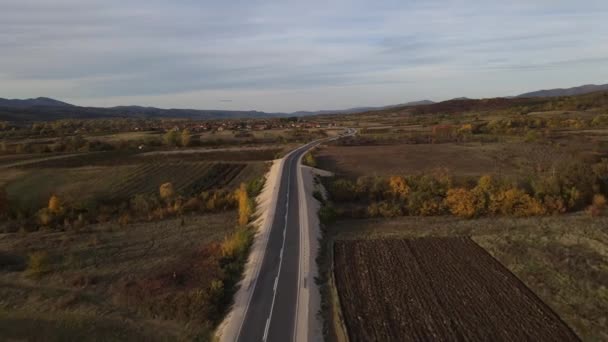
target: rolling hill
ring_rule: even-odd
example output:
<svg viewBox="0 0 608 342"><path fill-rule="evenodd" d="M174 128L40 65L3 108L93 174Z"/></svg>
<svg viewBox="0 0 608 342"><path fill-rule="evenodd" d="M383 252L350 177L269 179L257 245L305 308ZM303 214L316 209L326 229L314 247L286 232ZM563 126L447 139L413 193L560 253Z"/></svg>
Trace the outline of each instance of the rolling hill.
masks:
<svg viewBox="0 0 608 342"><path fill-rule="evenodd" d="M516 96L520 98L531 97L548 97L567 96L580 95L600 91L604 91L608 90L608 84L600 85L596 85L590 84L581 86L568 88L559 88L546 90L542 90L531 92L526 93Z"/></svg>

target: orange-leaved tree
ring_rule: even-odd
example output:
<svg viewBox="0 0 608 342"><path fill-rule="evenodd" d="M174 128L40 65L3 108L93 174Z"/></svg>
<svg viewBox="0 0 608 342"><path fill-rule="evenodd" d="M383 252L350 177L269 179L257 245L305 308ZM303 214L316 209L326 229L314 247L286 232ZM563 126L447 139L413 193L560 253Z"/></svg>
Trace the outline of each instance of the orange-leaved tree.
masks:
<svg viewBox="0 0 608 342"><path fill-rule="evenodd" d="M59 198L59 197L54 194L50 197L48 204L48 209L51 213L56 214L57 214L62 211L60 210L62 209L61 202Z"/></svg>
<svg viewBox="0 0 608 342"><path fill-rule="evenodd" d="M410 188L406 181L404 177L398 176L391 176L389 180L389 190L392 195L396 198L401 199L405 199L410 192Z"/></svg>

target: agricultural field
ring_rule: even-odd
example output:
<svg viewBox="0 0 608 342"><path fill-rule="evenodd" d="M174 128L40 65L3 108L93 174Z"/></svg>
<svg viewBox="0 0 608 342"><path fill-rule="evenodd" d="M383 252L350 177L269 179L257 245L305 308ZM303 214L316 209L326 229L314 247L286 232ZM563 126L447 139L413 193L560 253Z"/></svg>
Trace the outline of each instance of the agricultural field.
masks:
<svg viewBox="0 0 608 342"><path fill-rule="evenodd" d="M148 195L158 192L158 188L161 184L171 182L178 193L187 196L214 188L234 189L242 182L247 182L263 174L268 160L272 160L282 149L273 148L246 152L238 150L223 151L205 150L198 153L162 154L144 154L125 151L96 152L74 155L47 157L24 161L16 166L3 169L0 185L5 188L9 199L14 205L30 213L44 206L52 194L57 195L66 203L79 203L83 205L91 202L118 201L128 199L135 195Z"/></svg>
<svg viewBox="0 0 608 342"><path fill-rule="evenodd" d="M440 238L469 237L514 274L571 327L579 337L586 341L599 341L608 339L608 325L605 314L608 310L608 293L605 285L608 281L608 225L608 217L598 218L579 213L559 216L523 218L482 218L471 220L448 217L405 217L390 219L362 219L340 220L329 226L328 240L337 242L346 241L395 239ZM368 302L367 295L360 294L357 301ZM387 264L391 265L397 260L405 260L405 258L395 258ZM471 262L470 266L475 266L478 262Z"/></svg>
<svg viewBox="0 0 608 342"><path fill-rule="evenodd" d="M200 286L191 282L204 276L211 271L197 266L204 246L220 242L236 228L236 214L232 211L216 214L195 215L155 222L144 222L122 227L116 223L95 224L77 232L43 231L25 234L0 234L0 340L62 341L66 340L87 340L94 336L96 340L145 340L149 341L190 340L207 333L204 322L189 325L187 318L176 313L170 318L155 313L154 307L136 301L131 295L129 284L147 284L155 289L150 296L160 303L171 299L169 293L185 293ZM177 274L184 277L183 283L164 281L165 274ZM180 309L177 301L172 305L165 302L163 310ZM33 267L31 258L39 254L39 262ZM190 273L181 274L186 267Z"/></svg>
<svg viewBox="0 0 608 342"><path fill-rule="evenodd" d="M255 177L264 166L260 164L205 162L188 163L184 162L162 162L158 163L145 163L112 167L47 168L28 172L11 180L6 187L9 198L19 205L25 208L35 208L43 206L50 196L54 194L59 196L69 203L86 202L91 200L108 201L125 199L137 194L151 194L157 192L160 185L167 182L171 182L179 193L189 195L216 187L234 187L240 182Z"/></svg>
<svg viewBox="0 0 608 342"><path fill-rule="evenodd" d="M334 274L347 329L351 341L407 341L460 339L470 341L498 340L502 341L543 340L578 341L577 337L554 313L511 273L471 240L467 238L420 238L408 240L361 240L337 241L334 246Z"/></svg>
<svg viewBox="0 0 608 342"><path fill-rule="evenodd" d="M541 101L521 107L503 99L452 101L423 107L394 109L336 117L339 124L358 128L357 136L325 144L311 153L318 168L333 172L335 176L319 179L328 192L319 215L325 226L325 250L336 245L336 288L332 286L329 252L323 252L319 265L325 272L322 278L328 339L340 338L340 316L335 299L340 298L348 335L354 340L407 340L405 332L412 332L412 340L437 339L491 340L489 333L497 340L569 340L608 341L608 291L608 199L608 119L604 94ZM438 239L465 239L467 246L425 245L419 249L413 244ZM415 239L394 250L387 239ZM431 284L424 289L402 286L415 279ZM590 101L586 110L563 104L569 101ZM432 272L410 263L411 259L431 266ZM445 326L441 314L451 313L452 325ZM527 317L525 311L541 314L519 323L515 319ZM508 279L510 285L502 288L493 278ZM487 272L480 266L492 264L487 260L494 260L495 265ZM341 261L338 248L349 249ZM488 292L497 301L485 304ZM459 270L450 277L448 267ZM520 333L547 334L526 337ZM512 326L528 327L514 332ZM476 277L485 281L466 282ZM432 258L424 253L435 250ZM355 278L358 272L365 278Z"/></svg>

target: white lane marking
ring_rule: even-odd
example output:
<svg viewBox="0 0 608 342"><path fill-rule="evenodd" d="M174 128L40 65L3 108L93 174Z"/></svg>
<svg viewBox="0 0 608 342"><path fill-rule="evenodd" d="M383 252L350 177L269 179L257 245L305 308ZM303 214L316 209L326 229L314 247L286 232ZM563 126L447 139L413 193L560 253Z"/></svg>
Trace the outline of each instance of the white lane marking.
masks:
<svg viewBox="0 0 608 342"><path fill-rule="evenodd" d="M266 321L264 332L263 339L263 341L266 341L268 334L270 322L270 318L269 317Z"/></svg>
<svg viewBox="0 0 608 342"><path fill-rule="evenodd" d="M278 272L276 277L274 286L273 291L273 297L270 312L267 321L263 338L263 342L267 340L268 334L269 329L272 318L277 291L277 287L281 272L282 267L283 255L286 239L286 233L288 221L288 214L287 216L289 205L289 194L291 177L293 162L290 162L288 173L287 189L286 204L286 211L284 227L283 234L283 240L280 255L280 259L278 267Z"/></svg>

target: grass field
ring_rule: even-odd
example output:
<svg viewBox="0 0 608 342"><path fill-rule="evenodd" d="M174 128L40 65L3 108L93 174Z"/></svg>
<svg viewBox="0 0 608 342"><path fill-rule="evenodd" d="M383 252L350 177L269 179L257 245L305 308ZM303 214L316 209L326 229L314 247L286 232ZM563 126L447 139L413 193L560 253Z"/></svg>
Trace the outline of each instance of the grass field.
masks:
<svg viewBox="0 0 608 342"><path fill-rule="evenodd" d="M469 236L510 270L547 304L585 341L599 341L608 339L608 322L605 317L608 310L608 246L608 217L593 218L582 214L576 214L551 217L529 218L493 218L470 220L464 220L451 217L405 217L396 219L352 220L339 221L330 227L330 237L335 240Z"/></svg>
<svg viewBox="0 0 608 342"><path fill-rule="evenodd" d="M185 217L183 227L179 219L166 220L161 222L135 224L122 228L115 224L94 225L81 232L40 232L25 234L0 234L0 340L58 341L91 339L100 340L191 340L196 336L205 332L203 327L178 320L159 320L123 301L119 295L119 285L123 282L148 276L176 263L186 262L187 255L205 243L222 240L236 226L236 215L233 211L219 214ZM39 276L33 277L25 270L28 254L44 250L48 255L48 262Z"/></svg>
<svg viewBox="0 0 608 342"><path fill-rule="evenodd" d="M560 320L558 316L521 283L517 278L468 237L362 240L347 240L337 241L334 246L334 272L342 309L351 341L408 341L461 339L468 341L503 341L542 340L578 341L573 332Z"/></svg>

